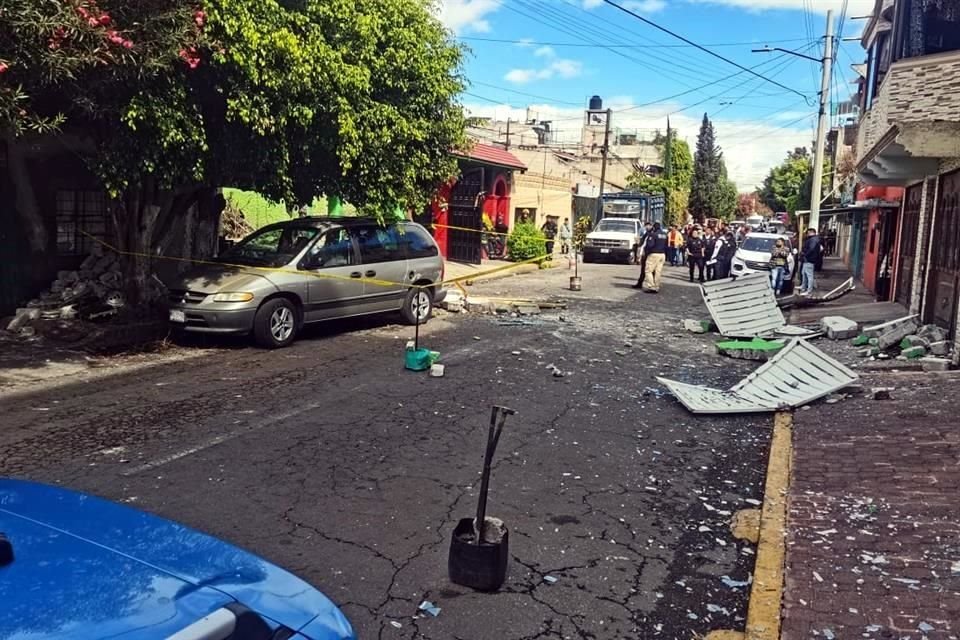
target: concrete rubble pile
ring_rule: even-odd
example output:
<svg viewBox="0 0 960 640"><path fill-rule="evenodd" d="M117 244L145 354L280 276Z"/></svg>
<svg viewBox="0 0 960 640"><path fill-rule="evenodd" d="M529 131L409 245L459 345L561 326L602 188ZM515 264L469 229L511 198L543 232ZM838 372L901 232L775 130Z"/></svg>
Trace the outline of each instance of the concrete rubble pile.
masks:
<svg viewBox="0 0 960 640"><path fill-rule="evenodd" d="M836 339L854 338L852 344L860 349L858 353L861 357L877 360L889 360L889 359L918 361L926 371L944 371L950 369L955 347L941 327L932 324L920 325L917 315L911 315L857 331L847 331ZM825 326L828 319L824 319Z"/></svg>
<svg viewBox="0 0 960 640"><path fill-rule="evenodd" d="M126 305L123 294L124 282L121 264L117 256L96 245L89 256L84 259L77 270L60 270L50 286L36 298L28 302L25 307L17 309L14 318L6 327L6 331L26 337L35 335L35 323L44 320L101 320L114 315ZM153 288L157 290L162 285L153 278ZM153 297L161 294L158 290L152 292Z"/></svg>

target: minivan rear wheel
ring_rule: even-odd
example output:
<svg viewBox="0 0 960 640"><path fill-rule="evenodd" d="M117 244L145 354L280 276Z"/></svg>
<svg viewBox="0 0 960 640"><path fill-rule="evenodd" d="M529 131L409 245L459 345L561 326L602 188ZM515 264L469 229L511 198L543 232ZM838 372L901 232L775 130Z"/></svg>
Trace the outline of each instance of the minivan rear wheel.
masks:
<svg viewBox="0 0 960 640"><path fill-rule="evenodd" d="M285 298L276 298L266 302L259 308L254 321L254 338L260 346L273 349L285 347L292 343L296 337L299 321L297 308L291 301Z"/></svg>
<svg viewBox="0 0 960 640"><path fill-rule="evenodd" d="M431 317L433 304L432 293L430 289L423 287L414 287L409 290L405 299L402 311L403 318L407 323L412 325L425 323Z"/></svg>

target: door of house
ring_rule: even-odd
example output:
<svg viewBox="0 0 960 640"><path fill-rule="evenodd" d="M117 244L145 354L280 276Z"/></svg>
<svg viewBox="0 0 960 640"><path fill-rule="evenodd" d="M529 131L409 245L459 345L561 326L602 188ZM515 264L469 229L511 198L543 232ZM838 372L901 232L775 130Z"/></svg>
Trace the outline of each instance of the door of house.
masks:
<svg viewBox="0 0 960 640"><path fill-rule="evenodd" d="M907 188L904 199L904 207L900 231L900 244L897 268L897 282L895 300L909 309L912 299L914 267L920 229L919 224L923 187L923 183Z"/></svg>
<svg viewBox="0 0 960 640"><path fill-rule="evenodd" d="M940 180L931 249L928 286L928 296L925 315L927 321L932 322L954 333L958 301L958 287L960 279L960 169L942 176Z"/></svg>
<svg viewBox="0 0 960 640"><path fill-rule="evenodd" d="M448 260L474 264L481 264L482 196L484 181L484 171L481 167L464 172L454 186L449 199L448 222L450 226L448 238Z"/></svg>

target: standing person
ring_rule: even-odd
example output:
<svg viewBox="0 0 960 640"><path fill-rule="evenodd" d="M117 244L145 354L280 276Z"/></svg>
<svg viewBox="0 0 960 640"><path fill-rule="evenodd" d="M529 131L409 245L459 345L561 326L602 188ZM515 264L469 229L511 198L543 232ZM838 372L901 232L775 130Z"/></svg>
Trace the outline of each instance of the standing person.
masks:
<svg viewBox="0 0 960 640"><path fill-rule="evenodd" d="M645 269L644 289L651 293L658 293L661 285L662 270L666 260L666 253L668 249L668 233L657 223L647 238L644 249L646 262Z"/></svg>
<svg viewBox="0 0 960 640"><path fill-rule="evenodd" d="M689 267L689 280L692 284L694 280L694 272L696 266L699 270L698 281L702 284L705 280L704 273L706 258L706 241L700 237L700 230L695 228L691 231L691 236L686 245L686 254Z"/></svg>
<svg viewBox="0 0 960 640"><path fill-rule="evenodd" d="M557 225L555 219L552 217L548 217L547 220L541 228L546 238L546 256L552 256L553 254L555 241L558 231Z"/></svg>
<svg viewBox="0 0 960 640"><path fill-rule="evenodd" d="M771 277L771 284L774 290L776 297L780 295L789 268L788 264L790 256L790 251L785 245L782 238L777 238L770 257Z"/></svg>
<svg viewBox="0 0 960 640"><path fill-rule="evenodd" d="M706 277L709 282L715 279L715 262L713 258L715 251L717 241L717 237L713 228L708 228L705 239L705 251L706 273Z"/></svg>
<svg viewBox="0 0 960 640"><path fill-rule="evenodd" d="M668 245L667 258L672 266L679 264L679 255L680 247L682 244L682 236L675 225L671 225L668 234Z"/></svg>
<svg viewBox="0 0 960 640"><path fill-rule="evenodd" d="M731 264L733 256L736 250L736 241L733 233L728 231L725 235L717 239L711 261L715 263L714 272L714 279L717 280L729 277Z"/></svg>
<svg viewBox="0 0 960 640"><path fill-rule="evenodd" d="M653 224L649 221L645 223L645 230L638 247L636 250L637 254L635 261L639 262L641 269L637 283L632 287L636 289L642 289L645 278L647 255L645 248L646 243L653 231Z"/></svg>
<svg viewBox="0 0 960 640"><path fill-rule="evenodd" d="M568 218L564 218L563 222L559 230L559 234L561 245L561 253L566 256L569 253L573 235L572 234L572 230L570 226Z"/></svg>
<svg viewBox="0 0 960 640"><path fill-rule="evenodd" d="M802 265L801 268L801 284L800 295L811 295L815 287L815 270L817 262L822 258L822 244L815 228L811 228L807 230L807 237L803 245L801 252Z"/></svg>

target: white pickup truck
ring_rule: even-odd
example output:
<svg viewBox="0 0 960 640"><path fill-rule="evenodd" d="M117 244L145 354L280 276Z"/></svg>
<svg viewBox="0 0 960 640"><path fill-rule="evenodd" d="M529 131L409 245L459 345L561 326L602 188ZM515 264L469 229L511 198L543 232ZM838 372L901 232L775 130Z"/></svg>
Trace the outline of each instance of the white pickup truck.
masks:
<svg viewBox="0 0 960 640"><path fill-rule="evenodd" d="M636 249L639 245L644 232L644 227L640 220L635 218L626 218L608 217L602 219L592 231L586 236L583 249L583 261L587 263L602 260L614 260L628 264L636 257Z"/></svg>

